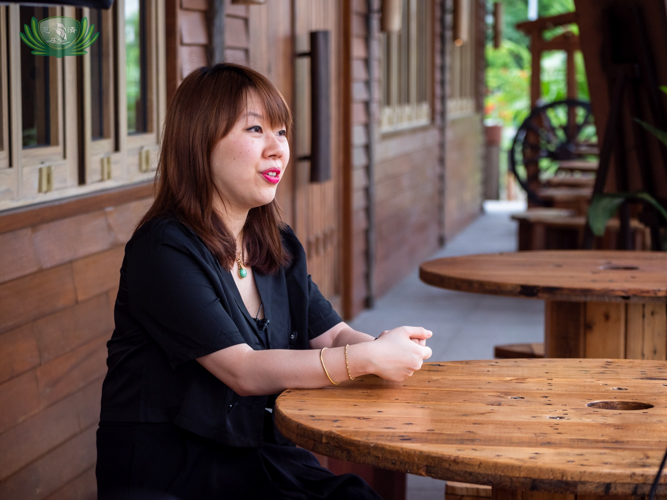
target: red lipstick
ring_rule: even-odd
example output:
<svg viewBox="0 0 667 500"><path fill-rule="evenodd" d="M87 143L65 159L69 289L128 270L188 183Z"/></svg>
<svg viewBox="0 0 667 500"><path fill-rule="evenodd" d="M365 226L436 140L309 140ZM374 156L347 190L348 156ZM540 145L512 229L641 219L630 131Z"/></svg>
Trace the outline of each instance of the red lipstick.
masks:
<svg viewBox="0 0 667 500"><path fill-rule="evenodd" d="M271 168L261 172L261 175L269 182L273 184L277 184L280 180L280 173L281 173L280 169L276 168Z"/></svg>

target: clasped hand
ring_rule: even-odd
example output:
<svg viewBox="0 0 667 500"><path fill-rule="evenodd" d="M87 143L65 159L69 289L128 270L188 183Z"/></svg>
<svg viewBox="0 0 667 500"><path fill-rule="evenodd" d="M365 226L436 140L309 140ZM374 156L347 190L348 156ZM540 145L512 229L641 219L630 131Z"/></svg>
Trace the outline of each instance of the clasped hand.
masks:
<svg viewBox="0 0 667 500"><path fill-rule="evenodd" d="M384 379L395 381L401 381L408 377L421 368L424 360L430 358L433 351L425 344L426 340L432 336L432 332L420 327L403 326L390 330L383 331L373 344L373 352L372 361L374 366L373 373Z"/></svg>

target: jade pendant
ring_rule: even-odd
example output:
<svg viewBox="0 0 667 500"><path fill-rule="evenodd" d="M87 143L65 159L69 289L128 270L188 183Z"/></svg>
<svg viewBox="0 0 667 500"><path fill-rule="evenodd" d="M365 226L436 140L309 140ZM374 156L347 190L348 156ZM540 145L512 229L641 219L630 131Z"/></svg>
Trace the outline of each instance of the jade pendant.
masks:
<svg viewBox="0 0 667 500"><path fill-rule="evenodd" d="M242 268L239 268L238 273L238 274L241 279L247 277L247 273L246 269Z"/></svg>

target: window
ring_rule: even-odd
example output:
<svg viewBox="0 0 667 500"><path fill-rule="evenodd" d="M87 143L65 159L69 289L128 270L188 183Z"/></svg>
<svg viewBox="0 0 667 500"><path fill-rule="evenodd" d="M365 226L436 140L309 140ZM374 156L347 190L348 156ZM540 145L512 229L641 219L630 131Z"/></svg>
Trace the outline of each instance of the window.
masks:
<svg viewBox="0 0 667 500"><path fill-rule="evenodd" d="M431 0L405 0L403 8L402 30L398 33L390 33L383 35L382 46L382 109L381 130L386 133L424 125L431 123L431 108L433 55L433 13Z"/></svg>
<svg viewBox="0 0 667 500"><path fill-rule="evenodd" d="M477 113L476 104L476 90L477 86L476 75L477 68L476 59L476 49L474 41L476 36L475 24L476 12L476 2L472 0L455 0L454 5L454 39L451 47L450 78L450 88L447 104L447 117L451 118L473 114Z"/></svg>
<svg viewBox="0 0 667 500"><path fill-rule="evenodd" d="M0 210L51 200L149 179L154 175L161 122L166 104L164 46L164 8L162 0L116 0L110 10L67 7L0 6L0 25L8 28L0 30L0 186ZM60 58L34 55L31 48L22 42L19 34L34 16L38 21L53 16L73 17L81 22L85 17L99 35L95 43L86 49L88 54Z"/></svg>

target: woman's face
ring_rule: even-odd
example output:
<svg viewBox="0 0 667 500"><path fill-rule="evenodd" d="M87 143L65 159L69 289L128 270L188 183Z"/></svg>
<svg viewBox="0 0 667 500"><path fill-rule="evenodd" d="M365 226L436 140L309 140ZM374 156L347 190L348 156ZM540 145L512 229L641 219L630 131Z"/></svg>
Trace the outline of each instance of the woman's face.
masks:
<svg viewBox="0 0 667 500"><path fill-rule="evenodd" d="M278 184L283 176L290 157L289 145L286 136L286 130L284 126L272 128L263 106L255 94L251 92L248 97L247 109L241 115L229 133L217 143L212 152L211 159L214 181L225 203L218 208L243 214L253 208L268 204L274 199Z"/></svg>

